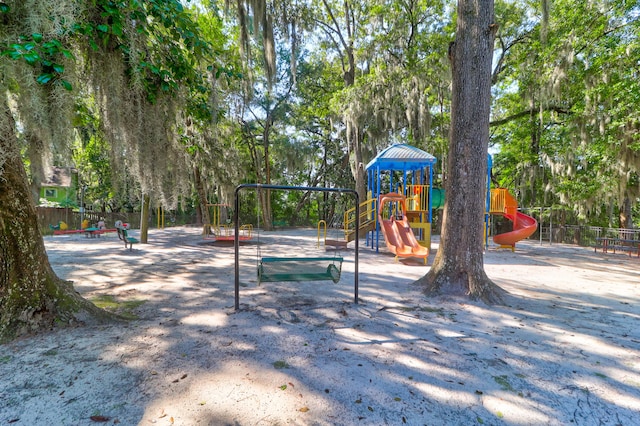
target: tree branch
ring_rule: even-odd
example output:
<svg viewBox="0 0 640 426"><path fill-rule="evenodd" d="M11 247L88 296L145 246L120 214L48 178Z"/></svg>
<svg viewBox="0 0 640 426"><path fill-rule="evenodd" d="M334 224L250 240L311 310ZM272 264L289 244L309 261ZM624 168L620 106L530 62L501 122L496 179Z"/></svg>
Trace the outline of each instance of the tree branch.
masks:
<svg viewBox="0 0 640 426"><path fill-rule="evenodd" d="M490 121L490 127L500 126L514 120L516 120L522 117L528 116L535 112L535 113L539 112L539 108L532 108L511 115L501 119ZM570 114L570 111L568 109L554 105L543 108L544 111L551 111L556 112L560 114Z"/></svg>

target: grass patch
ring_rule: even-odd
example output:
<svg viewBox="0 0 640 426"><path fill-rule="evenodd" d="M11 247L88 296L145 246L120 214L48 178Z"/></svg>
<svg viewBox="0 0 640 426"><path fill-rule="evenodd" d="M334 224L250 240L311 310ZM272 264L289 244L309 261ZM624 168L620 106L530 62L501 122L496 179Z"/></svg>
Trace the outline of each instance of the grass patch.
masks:
<svg viewBox="0 0 640 426"><path fill-rule="evenodd" d="M108 295L101 295L89 300L98 307L123 317L123 318L133 320L139 317L132 311L146 302L143 300L128 300L120 301L116 300L114 296Z"/></svg>
<svg viewBox="0 0 640 426"><path fill-rule="evenodd" d="M443 315L443 308L426 307L420 306L414 306L412 307L399 307L393 308L405 312L419 312L436 313L442 315Z"/></svg>
<svg viewBox="0 0 640 426"><path fill-rule="evenodd" d="M286 361L280 360L279 361L275 361L273 364L274 368L279 369L285 369L290 367L288 363Z"/></svg>
<svg viewBox="0 0 640 426"><path fill-rule="evenodd" d="M513 392L514 390L512 386L508 380L508 376L504 375L500 375L502 376L493 376L494 381L502 387L502 390L509 391Z"/></svg>

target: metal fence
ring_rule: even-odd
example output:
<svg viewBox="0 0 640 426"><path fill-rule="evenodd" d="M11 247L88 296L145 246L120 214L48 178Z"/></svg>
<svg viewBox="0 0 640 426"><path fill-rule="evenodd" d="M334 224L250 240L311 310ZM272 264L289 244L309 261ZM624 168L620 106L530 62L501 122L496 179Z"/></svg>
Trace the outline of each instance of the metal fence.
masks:
<svg viewBox="0 0 640 426"><path fill-rule="evenodd" d="M640 229L616 228L601 227L574 225L558 225L554 227L548 226L540 226L537 232L529 238L543 242L571 244L589 247L596 245L596 238L603 237L640 240Z"/></svg>

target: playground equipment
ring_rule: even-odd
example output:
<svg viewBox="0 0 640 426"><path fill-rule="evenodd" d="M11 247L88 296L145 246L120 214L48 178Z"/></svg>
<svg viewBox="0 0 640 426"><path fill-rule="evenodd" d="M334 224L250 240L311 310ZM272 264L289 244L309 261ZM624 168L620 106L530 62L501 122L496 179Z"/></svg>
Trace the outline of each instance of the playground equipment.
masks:
<svg viewBox="0 0 640 426"><path fill-rule="evenodd" d="M317 245L318 249L320 247L321 235L322 239L325 249L328 245L336 249L345 248L347 247L348 242L347 238L343 239L335 239L327 238L327 222L324 220L320 220L317 225L318 229ZM345 232L345 237L347 234Z"/></svg>
<svg viewBox="0 0 640 426"><path fill-rule="evenodd" d="M512 222L512 231L494 235L492 240L502 248L508 248L514 251L516 243L531 236L537 229L538 225L536 219L518 211L518 207L517 200L504 188L490 188L491 174L493 160L490 154L488 154L487 169L487 192L485 222L485 246L488 247L488 238L490 229L491 215L497 215L505 218Z"/></svg>
<svg viewBox="0 0 640 426"><path fill-rule="evenodd" d="M248 241L252 239L253 227L251 224L243 224L234 233L234 226L228 218L228 210L229 206L225 204L207 204L207 208L209 209L209 216L212 223L203 225L203 238L218 241L234 241L236 233L237 231L240 241Z"/></svg>
<svg viewBox="0 0 640 426"><path fill-rule="evenodd" d="M372 215L371 211L377 211L376 204L384 192L401 194L405 197L406 208L404 215L418 243L430 250L431 245L432 217L433 210L443 208L445 197L444 189L433 187L433 167L436 162L435 157L415 147L405 144L394 144L381 151L366 167L368 177L369 199L364 204L374 207L360 210L366 214L359 223L367 223L372 220L376 226L362 230L367 234L367 242L378 251L379 232L384 232L383 223ZM502 248L510 248L514 251L516 242L531 236L537 229L536 219L517 211L517 201L503 188L494 189L490 187L491 181L492 157L488 154L486 189L487 197L485 219L485 239L487 247L490 227L491 215L500 215L513 222L513 231L493 236L494 242ZM369 241L369 234L374 234Z"/></svg>
<svg viewBox="0 0 640 426"><path fill-rule="evenodd" d="M347 242L353 241L360 235L366 235L376 229L376 212L377 200L373 198L369 197L369 199L359 204L358 208L354 207L346 211L344 215L344 226L345 238ZM358 231L356 234L356 228Z"/></svg>
<svg viewBox="0 0 640 426"><path fill-rule="evenodd" d="M359 235L366 235L367 244L379 251L379 234L383 231L378 220L378 203L380 195L384 193L400 193L405 195L407 224L416 232L411 231L419 244L429 249L431 241L432 210L442 208L444 204L444 190L432 187L433 169L436 160L434 156L407 144L394 144L379 153L366 167L367 173L368 199L359 204L357 215L355 207L345 212L343 222L344 239L327 239L326 234L326 224L318 223L318 241L320 241L324 225L324 246L344 247L356 238L356 221Z"/></svg>
<svg viewBox="0 0 640 426"><path fill-rule="evenodd" d="M368 176L368 186L371 200L374 204L385 193L397 193L405 196L406 210L404 210L407 222L411 228L415 231L414 236L420 245L430 249L431 240L432 210L436 208L441 208L444 204L444 191L433 187L433 167L436 162L436 158L427 152L406 144L393 144L382 151L366 165ZM382 224L376 220L376 216L370 217L376 224L371 241L371 247L378 250L379 234L382 230Z"/></svg>
<svg viewBox="0 0 640 426"><path fill-rule="evenodd" d="M376 230L376 212L377 200L371 198L359 204L357 214L355 206L345 211L343 215L343 238L332 239L327 237L327 225L326 221L322 220L318 222L318 247L322 236L325 247L330 246L337 248L346 248L348 244L356 239L356 225L358 228L358 236L366 235L370 232Z"/></svg>
<svg viewBox="0 0 640 426"><path fill-rule="evenodd" d="M261 257L258 251L259 260L257 273L258 277L258 282L328 280L339 282L343 257L321 257L315 256L307 257L303 256L295 257ZM235 226L234 238L235 270L235 309L239 310L239 291L240 287L239 272L240 265L239 260L240 230L238 213L240 209L240 199L239 194L243 189L252 188L258 190L287 190L332 192L352 194L355 198L356 217L359 217L359 198L357 192L350 189L288 186L256 184L243 184L236 187L235 194L234 220ZM358 258L359 254L358 245L358 237L359 223L356 219L355 228L354 281L354 303L358 304Z"/></svg>
<svg viewBox="0 0 640 426"><path fill-rule="evenodd" d="M397 262L399 257L413 257L422 258L426 264L429 253L429 249L420 245L416 239L412 230L406 214L406 196L396 193L389 193L380 196L378 219L387 248L394 254Z"/></svg>
<svg viewBox="0 0 640 426"><path fill-rule="evenodd" d="M341 257L307 257L303 258L291 257L261 257L258 269L258 284L263 282L304 281L315 281L330 280L336 283L340 281L342 265L344 259Z"/></svg>
<svg viewBox="0 0 640 426"><path fill-rule="evenodd" d="M513 230L509 232L494 235L493 238L494 243L498 244L500 248L509 248L515 252L515 244L520 241L529 237L537 230L538 224L536 219L518 211L517 200L504 188L491 189L489 214L498 215L502 215L513 223Z"/></svg>

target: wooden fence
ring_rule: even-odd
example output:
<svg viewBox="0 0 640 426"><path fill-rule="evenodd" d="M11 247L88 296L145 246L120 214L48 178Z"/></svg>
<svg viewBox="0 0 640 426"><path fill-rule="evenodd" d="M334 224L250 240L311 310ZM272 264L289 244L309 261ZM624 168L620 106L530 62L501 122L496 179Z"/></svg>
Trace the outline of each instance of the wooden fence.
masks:
<svg viewBox="0 0 640 426"><path fill-rule="evenodd" d="M69 229L81 229L81 223L83 218L89 221L90 226L96 225L99 220L103 218L107 228L113 228L116 221L119 220L129 224L132 229L140 229L141 214L138 212L105 212L87 211L82 215L77 211L67 208L43 207L36 207L38 221L44 235L50 235L54 233L49 225L56 226L62 221L66 223ZM164 222L160 221L160 227L164 226L168 227L180 225L189 225L196 224L198 220L195 214L186 214L188 213L176 214L171 212L164 215ZM152 210L149 219L149 227L152 228L158 227L158 221L157 210Z"/></svg>
<svg viewBox="0 0 640 426"><path fill-rule="evenodd" d="M61 222L65 222L69 229L81 229L81 214L77 211L67 208L41 207L36 207L38 221L44 235L50 235L54 232L49 225L56 226ZM119 220L130 224L132 229L139 229L140 225L140 212L134 212L130 213L124 212L119 213L87 211L82 217L88 220L91 226L95 225L103 217L107 228L113 228L115 221Z"/></svg>

